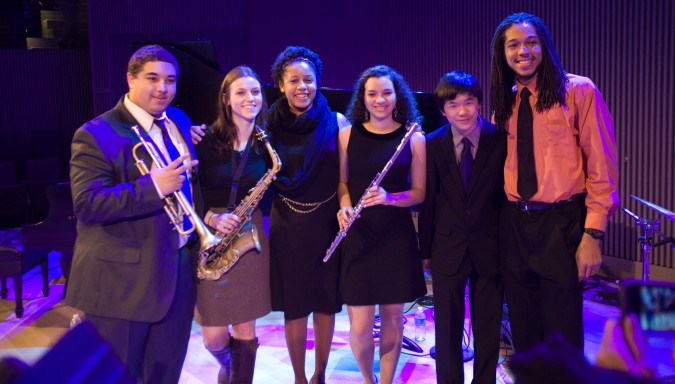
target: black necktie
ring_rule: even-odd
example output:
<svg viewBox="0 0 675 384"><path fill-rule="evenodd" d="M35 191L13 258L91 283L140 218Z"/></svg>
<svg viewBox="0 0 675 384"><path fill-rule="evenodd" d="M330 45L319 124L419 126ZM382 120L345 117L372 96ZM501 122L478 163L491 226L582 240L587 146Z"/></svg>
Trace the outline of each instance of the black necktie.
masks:
<svg viewBox="0 0 675 384"><path fill-rule="evenodd" d="M522 199L528 201L537 191L537 179L533 149L533 114L529 99L531 93L528 88L523 88L518 112L517 127L517 147L518 167L517 190Z"/></svg>
<svg viewBox="0 0 675 384"><path fill-rule="evenodd" d="M162 135L162 139L165 147L171 159L167 159L167 164L175 160L180 157L180 153L177 148L174 144L169 135L165 123L164 119L155 119L153 123L160 128ZM192 203L192 198L191 194L190 181L186 171L182 174L185 178L181 190L186 198L187 198L188 202ZM191 225L190 220L184 217L184 230L188 230Z"/></svg>
<svg viewBox="0 0 675 384"><path fill-rule="evenodd" d="M463 147L460 157L460 162L459 164L461 177L466 190L468 190L469 183L473 166L473 162L474 160L471 151L472 144L470 140L466 137L461 140Z"/></svg>

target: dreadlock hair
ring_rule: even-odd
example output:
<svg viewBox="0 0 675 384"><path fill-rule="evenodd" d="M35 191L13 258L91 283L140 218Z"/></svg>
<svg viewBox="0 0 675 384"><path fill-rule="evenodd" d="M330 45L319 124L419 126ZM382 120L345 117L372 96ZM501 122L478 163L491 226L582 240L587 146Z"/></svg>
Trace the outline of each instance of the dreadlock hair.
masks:
<svg viewBox="0 0 675 384"><path fill-rule="evenodd" d="M394 109L395 113L393 119L402 124L422 123L422 117L417 108L417 104L413 94L403 77L393 69L384 65L378 65L366 69L360 76L355 85L355 90L349 103L346 114L348 119L353 123L363 123L369 119L364 99L365 93L365 84L369 78L387 77L392 81L397 101Z"/></svg>
<svg viewBox="0 0 675 384"><path fill-rule="evenodd" d="M540 42L542 50L542 61L537 69L537 82L538 98L535 109L540 113L551 108L557 103L564 106L566 87L569 81L563 68L548 28L541 19L534 15L527 13L516 13L508 16L500 23L495 32L491 44L491 67L490 82L491 102L497 125L504 126L510 117L515 103L515 96L513 89L516 79L516 73L508 66L505 56L505 33L513 24L528 23L534 27Z"/></svg>
<svg viewBox="0 0 675 384"><path fill-rule="evenodd" d="M232 108L228 104L230 93L230 86L237 80L244 77L251 77L255 79L260 83L258 75L248 66L241 65L234 68L227 73L221 85L217 106L217 116L211 132L214 138L215 147L218 153L222 153L232 150L233 146L237 139L237 127L234 122L232 115ZM261 87L262 103L260 111L255 119L255 124L263 128L267 118L267 104L265 94ZM260 149L256 140L253 140L253 146L259 154Z"/></svg>
<svg viewBox="0 0 675 384"><path fill-rule="evenodd" d="M272 78L275 86L279 87L283 79L283 75L286 69L291 63L300 61L309 64L312 68L316 77L317 85L319 82L323 67L323 63L317 54L307 48L299 46L287 46L278 56L272 66L271 71Z"/></svg>

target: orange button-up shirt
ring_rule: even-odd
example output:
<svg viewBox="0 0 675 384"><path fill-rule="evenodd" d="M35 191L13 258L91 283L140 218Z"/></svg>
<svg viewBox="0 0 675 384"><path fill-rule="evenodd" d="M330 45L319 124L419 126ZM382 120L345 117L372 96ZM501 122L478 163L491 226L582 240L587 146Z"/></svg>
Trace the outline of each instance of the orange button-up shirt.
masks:
<svg viewBox="0 0 675 384"><path fill-rule="evenodd" d="M533 111L533 129L534 155L538 186L538 192L529 200L550 203L566 200L577 194L588 192L585 202L587 209L585 227L605 230L608 218L615 212L619 205L619 199L616 187L618 178L616 143L612 118L600 92L591 80L584 77L568 74L569 81L566 94L566 106L556 105L542 113L537 112L535 107L538 97L535 80L527 86L533 95L529 100ZM504 173L505 177L505 191L510 202L522 200L517 191L517 122L521 91L525 86L517 82L516 102L513 112L505 127L508 133L507 154Z"/></svg>

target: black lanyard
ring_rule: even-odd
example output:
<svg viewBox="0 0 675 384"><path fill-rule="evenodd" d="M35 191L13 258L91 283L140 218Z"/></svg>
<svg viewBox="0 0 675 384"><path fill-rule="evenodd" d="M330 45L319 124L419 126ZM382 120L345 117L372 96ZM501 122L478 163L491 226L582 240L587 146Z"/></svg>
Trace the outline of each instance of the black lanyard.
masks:
<svg viewBox="0 0 675 384"><path fill-rule="evenodd" d="M245 148L241 156L240 162L237 165L235 152L238 152L233 149L231 154L231 158L232 166L234 171L232 177L231 189L230 193L230 197L228 205L228 209L230 212L233 211L236 206L235 202L237 195L238 186L239 180L242 174L249 155L252 144L253 135L251 135L248 140Z"/></svg>

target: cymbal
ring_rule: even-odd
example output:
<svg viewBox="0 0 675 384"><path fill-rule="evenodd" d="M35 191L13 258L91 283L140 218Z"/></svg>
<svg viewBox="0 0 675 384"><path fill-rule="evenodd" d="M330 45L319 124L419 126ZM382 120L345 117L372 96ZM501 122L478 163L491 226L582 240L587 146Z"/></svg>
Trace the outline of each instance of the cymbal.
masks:
<svg viewBox="0 0 675 384"><path fill-rule="evenodd" d="M673 212L669 210L659 206L655 204L645 200L633 195L630 195L630 197L637 201L658 212L670 219L671 221L675 221L675 212Z"/></svg>

